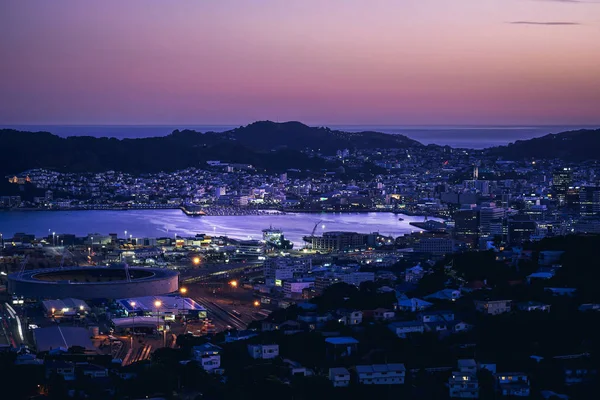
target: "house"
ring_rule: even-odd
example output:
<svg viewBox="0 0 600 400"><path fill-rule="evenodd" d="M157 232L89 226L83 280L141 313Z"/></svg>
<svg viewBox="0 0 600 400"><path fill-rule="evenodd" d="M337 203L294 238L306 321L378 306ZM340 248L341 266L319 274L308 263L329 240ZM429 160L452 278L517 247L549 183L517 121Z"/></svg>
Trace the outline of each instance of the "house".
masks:
<svg viewBox="0 0 600 400"><path fill-rule="evenodd" d="M332 315L330 313L320 314L316 312L305 312L297 316L298 321L307 323L311 330L320 329L325 325L325 323L333 319Z"/></svg>
<svg viewBox="0 0 600 400"><path fill-rule="evenodd" d="M522 302L517 304L517 306L518 310L523 311L530 312L535 311L550 312L551 305L548 304L535 301L529 301L525 302Z"/></svg>
<svg viewBox="0 0 600 400"><path fill-rule="evenodd" d="M392 330L398 337L402 338L406 338L408 334L419 333L423 333L425 328L423 322L419 321L403 321L399 322L395 322L388 325L388 328Z"/></svg>
<svg viewBox="0 0 600 400"><path fill-rule="evenodd" d="M450 398L464 398L475 399L479 398L479 383L476 374L466 372L454 371L448 380L449 394Z"/></svg>
<svg viewBox="0 0 600 400"><path fill-rule="evenodd" d="M271 344L269 345L248 345L248 351L251 357L255 359L271 359L275 358L279 356L279 344Z"/></svg>
<svg viewBox="0 0 600 400"><path fill-rule="evenodd" d="M283 359L284 363L288 365L288 367L289 375L293 377L294 376L304 376L304 377L312 375L312 371L311 371L305 367L303 367L300 363L287 359Z"/></svg>
<svg viewBox="0 0 600 400"><path fill-rule="evenodd" d="M478 369L477 362L473 359L459 359L457 363L458 364L458 368L460 372L476 374Z"/></svg>
<svg viewBox="0 0 600 400"><path fill-rule="evenodd" d="M350 382L350 372L345 368L329 368L329 380L332 381L334 387L345 387L349 386Z"/></svg>
<svg viewBox="0 0 600 400"><path fill-rule="evenodd" d="M414 283L418 283L423 277L425 273L425 271L419 264L414 267L406 269L404 278L405 282Z"/></svg>
<svg viewBox="0 0 600 400"><path fill-rule="evenodd" d="M360 365L355 367L358 382L361 384L372 384L379 385L404 384L406 371L404 364L377 364L373 365Z"/></svg>
<svg viewBox="0 0 600 400"><path fill-rule="evenodd" d="M593 311L600 311L600 304L596 303L589 303L587 304L583 304L577 309L582 312Z"/></svg>
<svg viewBox="0 0 600 400"><path fill-rule="evenodd" d="M264 332L277 330L282 331L286 334L292 334L304 331L303 324L297 321L288 320L281 323L279 323L268 321L262 321L261 331Z"/></svg>
<svg viewBox="0 0 600 400"><path fill-rule="evenodd" d="M27 353L28 354L20 354L16 357L15 361L15 365L39 365L43 364L43 359L38 359L36 355Z"/></svg>
<svg viewBox="0 0 600 400"><path fill-rule="evenodd" d="M546 272L538 271L527 276L527 280L528 284L530 284L539 281L548 280L554 277L554 272Z"/></svg>
<svg viewBox="0 0 600 400"><path fill-rule="evenodd" d="M46 378L48 378L54 373L62 375L65 381L70 381L75 380L75 364L61 360L50 360L45 363Z"/></svg>
<svg viewBox="0 0 600 400"><path fill-rule="evenodd" d="M582 358L577 358L561 360L562 362L562 367L564 374L564 383L567 385L572 385L584 383L596 378L597 374L597 370L595 369L590 361L589 357L580 357Z"/></svg>
<svg viewBox="0 0 600 400"><path fill-rule="evenodd" d="M461 291L456 289L444 289L429 295L425 296L424 299L429 300L455 301L461 297Z"/></svg>
<svg viewBox="0 0 600 400"><path fill-rule="evenodd" d="M337 311L340 317L337 321L345 325L358 325L362 323L363 317L363 312L358 310L347 310L343 309Z"/></svg>
<svg viewBox="0 0 600 400"><path fill-rule="evenodd" d="M528 397L530 394L530 387L528 375L518 372L516 373L497 373L494 375L498 392L503 396L520 397Z"/></svg>
<svg viewBox="0 0 600 400"><path fill-rule="evenodd" d="M209 372L220 368L221 358L221 347L214 345L210 343L204 343L206 344L192 347L192 356L193 360L197 362L205 371Z"/></svg>
<svg viewBox="0 0 600 400"><path fill-rule="evenodd" d="M454 333L459 333L468 331L472 329L473 325L463 321L459 320L456 320L448 322L449 328L449 330L453 332Z"/></svg>
<svg viewBox="0 0 600 400"><path fill-rule="evenodd" d="M475 300L475 306L476 310L485 314L492 315L496 315L509 312L511 311L511 300Z"/></svg>
<svg viewBox="0 0 600 400"><path fill-rule="evenodd" d="M358 349L358 341L351 337L343 337L329 337L325 339L326 347L327 354L328 358L335 360L346 357L350 357L356 354Z"/></svg>
<svg viewBox="0 0 600 400"><path fill-rule="evenodd" d="M395 315L394 311L385 309L383 308L380 308L373 310L373 315L374 319L380 321L385 320L389 320L394 319Z"/></svg>
<svg viewBox="0 0 600 400"><path fill-rule="evenodd" d="M423 323L434 322L447 322L455 320L455 315L453 311L442 310L438 311L431 311L419 312L418 317Z"/></svg>
<svg viewBox="0 0 600 400"><path fill-rule="evenodd" d="M236 341L247 340L258 335L257 333L251 330L244 330L240 331L228 332L226 337L224 342L228 343Z"/></svg>
<svg viewBox="0 0 600 400"><path fill-rule="evenodd" d="M557 296L566 296L570 297L574 296L577 289L575 288L555 288L547 287L543 290L550 292L552 295Z"/></svg>
<svg viewBox="0 0 600 400"><path fill-rule="evenodd" d="M408 299L399 300L395 305L397 310L409 312L416 312L424 310L432 306L433 304L424 300L416 298Z"/></svg>

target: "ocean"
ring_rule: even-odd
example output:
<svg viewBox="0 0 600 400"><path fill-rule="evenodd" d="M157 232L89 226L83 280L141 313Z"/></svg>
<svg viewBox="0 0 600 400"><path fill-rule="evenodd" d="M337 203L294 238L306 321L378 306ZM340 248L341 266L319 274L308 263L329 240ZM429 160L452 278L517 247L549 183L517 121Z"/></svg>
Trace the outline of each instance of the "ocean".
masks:
<svg viewBox="0 0 600 400"><path fill-rule="evenodd" d="M548 134L580 129L597 129L599 126L412 126L390 125L325 125L333 129L353 132L364 131L375 131L392 134L401 134L425 144L447 145L458 148L468 148L479 149L509 144L518 140L526 140ZM9 125L1 128L6 128L30 131L48 131L62 137L77 136L113 137L120 139L127 138L138 138L164 136L176 129L190 129L202 132L214 131L220 132L239 127L237 125L96 125Z"/></svg>

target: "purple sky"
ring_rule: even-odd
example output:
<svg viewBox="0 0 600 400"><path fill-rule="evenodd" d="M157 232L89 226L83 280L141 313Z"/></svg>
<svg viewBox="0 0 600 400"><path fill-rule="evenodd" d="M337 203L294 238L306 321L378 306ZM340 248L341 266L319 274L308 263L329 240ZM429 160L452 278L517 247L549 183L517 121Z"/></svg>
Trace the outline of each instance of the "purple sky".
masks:
<svg viewBox="0 0 600 400"><path fill-rule="evenodd" d="M92 1L70 0L2 0L0 10L0 124L243 124L258 120L298 120L312 124L600 124L600 3L569 0L220 0L216 1L112 0Z"/></svg>

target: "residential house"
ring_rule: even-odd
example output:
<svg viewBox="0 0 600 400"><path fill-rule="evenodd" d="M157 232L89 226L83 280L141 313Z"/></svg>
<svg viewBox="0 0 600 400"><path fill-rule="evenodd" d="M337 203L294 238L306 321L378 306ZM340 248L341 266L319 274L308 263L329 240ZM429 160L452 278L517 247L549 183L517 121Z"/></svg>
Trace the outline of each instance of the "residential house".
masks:
<svg viewBox="0 0 600 400"><path fill-rule="evenodd" d="M312 375L312 371L311 371L305 367L303 367L300 363L287 359L282 360L288 365L289 375L292 376L304 376L304 377Z"/></svg>
<svg viewBox="0 0 600 400"><path fill-rule="evenodd" d="M459 359L457 363L459 371L462 372L476 374L478 369L478 365L474 359Z"/></svg>
<svg viewBox="0 0 600 400"><path fill-rule="evenodd" d="M485 314L492 315L496 315L509 312L511 311L511 300L475 300L475 306L476 310Z"/></svg>
<svg viewBox="0 0 600 400"><path fill-rule="evenodd" d="M222 349L218 346L214 345L210 343L204 343L206 344L192 347L192 357L205 371L209 372L220 368L221 360L221 353Z"/></svg>
<svg viewBox="0 0 600 400"><path fill-rule="evenodd" d="M292 334L304 331L303 324L297 321L289 320L279 323L268 321L262 321L261 331L263 332L272 331L276 330L284 332L286 334Z"/></svg>
<svg viewBox="0 0 600 400"><path fill-rule="evenodd" d="M279 344L271 344L269 345L248 345L248 351L250 355L253 359L271 359L275 358L279 356Z"/></svg>
<svg viewBox="0 0 600 400"><path fill-rule="evenodd" d="M559 288L545 287L544 290L551 293L554 296L566 296L570 297L574 296L577 289L575 288Z"/></svg>
<svg viewBox="0 0 600 400"><path fill-rule="evenodd" d="M456 289L444 289L429 295L425 296L424 299L429 300L455 301L462 296L461 291Z"/></svg>
<svg viewBox="0 0 600 400"><path fill-rule="evenodd" d="M350 376L350 372L345 368L329 368L329 380L332 381L334 387L345 387L349 386L351 377Z"/></svg>
<svg viewBox="0 0 600 400"><path fill-rule="evenodd" d="M360 365L355 367L358 382L361 384L372 384L379 385L404 384L406 371L404 364L377 364L373 365Z"/></svg>
<svg viewBox="0 0 600 400"><path fill-rule="evenodd" d="M408 312L416 312L424 310L432 306L433 304L424 300L416 298L410 299L404 299L397 302L395 306L397 310Z"/></svg>
<svg viewBox="0 0 600 400"><path fill-rule="evenodd" d="M418 283L423 277L425 273L425 271L419 264L414 267L406 269L405 272L405 277L404 275L405 282L414 283Z"/></svg>
<svg viewBox="0 0 600 400"><path fill-rule="evenodd" d="M236 341L247 340L258 335L257 333L251 330L244 330L240 331L228 332L225 341L227 343Z"/></svg>
<svg viewBox="0 0 600 400"><path fill-rule="evenodd" d="M535 301L528 301L526 302L522 302L517 304L517 306L518 310L522 311L531 312L535 311L550 312L551 305L549 304L544 303Z"/></svg>
<svg viewBox="0 0 600 400"><path fill-rule="evenodd" d="M419 333L423 333L425 328L423 322L419 321L401 321L399 322L394 322L388 325L388 328L392 330L399 338L406 338L410 334Z"/></svg>
<svg viewBox="0 0 600 400"><path fill-rule="evenodd" d="M443 310L437 311L426 311L418 313L418 317L423 323L432 322L445 322L452 321L455 319L455 315L453 311Z"/></svg>
<svg viewBox="0 0 600 400"><path fill-rule="evenodd" d="M448 381L449 392L450 398L466 398L475 399L479 398L479 383L476 374L466 372L454 371Z"/></svg>
<svg viewBox="0 0 600 400"><path fill-rule="evenodd" d="M574 358L561 360L562 366L564 373L564 381L566 385L571 385L580 384L595 379L597 375L597 371L591 362L589 357L582 357L578 358Z"/></svg>
<svg viewBox="0 0 600 400"><path fill-rule="evenodd" d="M395 315L394 311L382 308L378 308L378 309L373 310L373 315L374 319L378 321L382 321L394 319Z"/></svg>
<svg viewBox="0 0 600 400"><path fill-rule="evenodd" d="M528 397L530 394L530 385L528 375L518 372L516 373L497 373L494 375L498 392L503 396L520 397Z"/></svg>
<svg viewBox="0 0 600 400"><path fill-rule="evenodd" d="M358 341L351 337L343 337L329 337L325 339L326 345L327 355L329 359L338 360L336 359L354 356L357 352L358 348Z"/></svg>
<svg viewBox="0 0 600 400"><path fill-rule="evenodd" d="M593 311L600 311L600 304L596 303L589 303L587 304L583 304L577 309L582 312Z"/></svg>
<svg viewBox="0 0 600 400"><path fill-rule="evenodd" d="M363 312L358 310L348 310L342 309L337 311L340 317L337 321L345 325L358 325L362 323L363 317Z"/></svg>
<svg viewBox="0 0 600 400"><path fill-rule="evenodd" d="M462 359L458 361L458 371L454 371L449 379L448 385L449 387L449 393L451 398L479 398L479 385L477 377L477 363L472 359Z"/></svg>
<svg viewBox="0 0 600 400"><path fill-rule="evenodd" d="M548 280L554 277L554 272L548 271L549 272L538 271L527 276L527 280L528 284L531 284L535 282L541 281Z"/></svg>
<svg viewBox="0 0 600 400"><path fill-rule="evenodd" d="M307 323L310 330L321 329L325 324L325 323L333 319L332 315L330 313L320 314L316 312L304 312L306 313L299 314L297 318L298 321Z"/></svg>

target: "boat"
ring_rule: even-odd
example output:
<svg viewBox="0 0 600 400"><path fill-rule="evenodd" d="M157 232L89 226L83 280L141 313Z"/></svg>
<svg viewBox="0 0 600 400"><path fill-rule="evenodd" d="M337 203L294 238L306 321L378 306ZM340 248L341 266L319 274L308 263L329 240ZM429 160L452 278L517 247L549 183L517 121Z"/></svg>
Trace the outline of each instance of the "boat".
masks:
<svg viewBox="0 0 600 400"><path fill-rule="evenodd" d="M263 235L263 239L266 243L269 248L280 250L289 250L293 248L293 243L285 238L282 229L276 229L271 226L270 227L262 231Z"/></svg>
<svg viewBox="0 0 600 400"><path fill-rule="evenodd" d="M207 214L203 211L201 206L195 204L189 203L185 203L181 208L181 209L186 215L195 217L198 216L203 216Z"/></svg>

